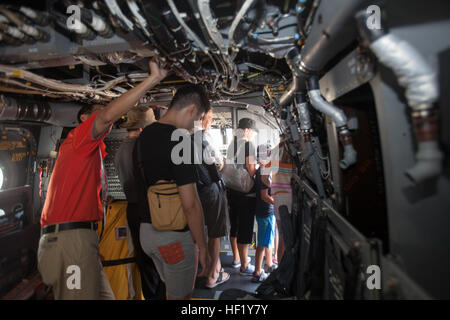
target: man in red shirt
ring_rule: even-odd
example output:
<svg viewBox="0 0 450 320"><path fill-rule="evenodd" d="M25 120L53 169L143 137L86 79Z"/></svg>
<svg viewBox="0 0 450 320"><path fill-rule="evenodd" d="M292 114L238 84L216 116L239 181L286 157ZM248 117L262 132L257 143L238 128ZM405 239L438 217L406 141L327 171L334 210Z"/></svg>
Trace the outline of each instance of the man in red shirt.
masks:
<svg viewBox="0 0 450 320"><path fill-rule="evenodd" d="M159 68L153 60L150 64L151 75L141 83L104 107L99 105L88 106L81 109L78 116L80 124L70 132L60 147L58 157L51 178L47 195L41 217L41 234L38 253L38 268L45 284L52 285L55 299L114 299L113 292L103 271L98 248L98 237L96 231L96 222L102 219L103 210L100 195L102 184L106 185L106 175L103 169L103 160L106 155L103 139L110 131L114 122L130 110L145 93L156 85L167 75L167 71Z"/></svg>

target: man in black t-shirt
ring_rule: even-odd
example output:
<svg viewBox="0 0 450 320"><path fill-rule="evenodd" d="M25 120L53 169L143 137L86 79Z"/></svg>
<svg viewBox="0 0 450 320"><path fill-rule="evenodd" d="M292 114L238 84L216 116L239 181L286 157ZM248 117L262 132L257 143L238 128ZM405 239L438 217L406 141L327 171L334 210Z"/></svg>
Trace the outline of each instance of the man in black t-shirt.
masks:
<svg viewBox="0 0 450 320"><path fill-rule="evenodd" d="M194 127L194 122L199 120L210 108L209 101L203 88L197 85L187 85L178 89L169 106L168 110L160 120L145 128L138 139L134 150L135 172L136 178L141 190L139 203L144 207L140 209L140 241L144 252L152 258L160 275L166 286L167 299L191 299L199 259L202 269L200 276L206 275L207 265L207 248L205 238L202 206L199 200L196 186L197 178L196 169L191 155L183 153L192 150L191 139L188 131ZM188 227L182 230L166 231L159 231L152 226L146 196L147 185L154 185L158 180L172 180L176 183L181 200L183 211L187 219ZM141 160L145 177L141 174L137 163L139 146Z"/></svg>

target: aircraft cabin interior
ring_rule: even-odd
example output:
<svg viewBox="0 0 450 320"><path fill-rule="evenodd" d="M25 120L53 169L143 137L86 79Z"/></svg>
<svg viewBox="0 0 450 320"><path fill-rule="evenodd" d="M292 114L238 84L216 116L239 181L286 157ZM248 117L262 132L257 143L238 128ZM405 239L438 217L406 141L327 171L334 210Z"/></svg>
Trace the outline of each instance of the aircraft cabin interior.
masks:
<svg viewBox="0 0 450 320"><path fill-rule="evenodd" d="M195 277L191 300L422 300L450 298L450 94L450 1L382 0L82 0L10 1L0 2L0 300L53 300L56 294L51 285L45 282L38 267L44 230L43 212L54 200L50 183L55 170L61 170L61 151L80 125L77 118L84 106L103 106L101 113L130 92L135 92L152 77L152 70L167 70L167 75L140 96L128 109L151 113L155 122L178 110L170 102L187 84L203 88L213 112L208 138L222 160L233 158L229 151L241 129L256 131L252 142L259 171L267 165L259 161L263 144L275 155L283 147L293 169L287 184L291 195L288 205L276 207L270 242L273 268L264 260L267 279L253 281L258 275L235 267L235 250L229 234L220 237L220 279L208 287L206 279ZM100 263L116 300L144 300L143 283L127 218L127 199L116 162L116 153L131 133L126 126L132 119L128 110L113 120L111 132L101 138L106 147L106 158L92 160L103 169L94 174L98 186L105 175L108 200L102 207L102 218L95 222ZM251 225L247 267L257 264L262 229L257 216ZM274 190L275 172L258 184L243 162L254 187ZM223 185L221 193L230 206L231 183L227 184L227 173L215 166ZM74 171L66 168L57 177L77 181ZM72 196L83 201L85 186L78 186ZM277 254L281 241L284 249L282 259ZM204 235L208 243L209 225Z"/></svg>

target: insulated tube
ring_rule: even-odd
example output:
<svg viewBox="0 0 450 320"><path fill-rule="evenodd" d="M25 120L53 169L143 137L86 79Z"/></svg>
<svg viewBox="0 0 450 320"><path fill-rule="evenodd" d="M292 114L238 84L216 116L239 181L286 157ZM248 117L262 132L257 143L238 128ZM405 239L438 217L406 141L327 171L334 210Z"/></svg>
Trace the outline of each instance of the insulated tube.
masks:
<svg viewBox="0 0 450 320"><path fill-rule="evenodd" d="M314 149L311 140L311 136L312 128L308 106L305 93L302 91L298 91L300 92L296 92L295 101L295 106L296 106L300 121L300 127L303 137L304 143L306 147L306 151L308 156L308 161L318 193L320 197L324 197L325 193L318 163L320 162Z"/></svg>
<svg viewBox="0 0 450 320"><path fill-rule="evenodd" d="M23 6L22 5L19 9L20 12L30 19L36 24L40 26L46 26L50 23L50 19L40 12L36 11L33 9Z"/></svg>
<svg viewBox="0 0 450 320"><path fill-rule="evenodd" d="M317 110L329 116L336 125L339 132L340 140L344 148L344 152L343 157L340 162L340 166L342 169L346 169L357 161L357 153L353 146L351 134L347 127L347 118L344 112L338 108L332 105L322 98L320 90L317 76L311 76L308 80L308 93L312 106Z"/></svg>
<svg viewBox="0 0 450 320"><path fill-rule="evenodd" d="M46 42L48 41L50 37L48 33L41 30L25 23L23 20L22 16L20 16L13 12L5 8L0 8L0 12L5 16L7 17L10 22L14 24L25 34L39 41Z"/></svg>
<svg viewBox="0 0 450 320"><path fill-rule="evenodd" d="M405 172L406 176L415 184L439 176L442 171L444 157L438 143L439 137L439 121L433 106L439 97L439 86L436 73L433 69L416 49L407 42L388 32L383 19L380 29L369 29L366 23L369 13L363 10L355 15L361 37L382 64L391 69L397 77L399 84L405 88L405 95L411 110L411 115L415 139L417 143L416 164Z"/></svg>
<svg viewBox="0 0 450 320"><path fill-rule="evenodd" d="M106 38L110 38L114 35L114 31L112 29L102 18L91 11L85 8L80 8L81 10L81 20L85 23L87 24L98 33L101 37Z"/></svg>
<svg viewBox="0 0 450 320"><path fill-rule="evenodd" d="M310 115L308 107L308 102L306 101L306 97L304 92L297 92L296 95L296 103L295 103L299 117L300 123L300 130L303 132L310 132L312 127L311 122Z"/></svg>

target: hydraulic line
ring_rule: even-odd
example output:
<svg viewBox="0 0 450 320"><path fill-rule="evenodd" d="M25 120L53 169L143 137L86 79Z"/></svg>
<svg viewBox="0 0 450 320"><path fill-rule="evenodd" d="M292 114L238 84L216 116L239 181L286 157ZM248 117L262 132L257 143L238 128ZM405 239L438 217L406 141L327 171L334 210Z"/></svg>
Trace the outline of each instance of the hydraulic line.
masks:
<svg viewBox="0 0 450 320"><path fill-rule="evenodd" d="M118 95L106 92L107 90L113 87L122 82L128 81L124 75L113 80L109 81L103 86L95 89L87 85L69 84L61 81L49 79L40 76L28 71L5 65L0 65L0 72L4 73L6 77L20 78L43 86L49 88L59 91L79 92L83 93L92 94L96 94L104 96L110 96L114 97Z"/></svg>
<svg viewBox="0 0 450 320"><path fill-rule="evenodd" d="M214 67L216 71L216 78L214 82L214 88L220 74L220 73L214 57L210 53L209 49L187 25L182 18L180 14L173 1L174 0L166 0L175 18L178 22L183 28L188 35L200 49L204 53L208 56ZM195 16L200 20L199 14ZM189 1L192 6L193 0ZM200 23L201 28L205 27Z"/></svg>
<svg viewBox="0 0 450 320"><path fill-rule="evenodd" d="M236 53L238 50L236 46L236 44L234 40L234 34L239 24L251 6L254 4L255 0L246 0L240 9L232 23L232 24L228 33L229 47ZM232 57L233 61L236 55L234 54L233 53Z"/></svg>
<svg viewBox="0 0 450 320"><path fill-rule="evenodd" d="M105 3L107 7L111 14L117 18L121 23L124 28L130 32L134 32L134 26L133 22L128 19L122 11L119 6L116 0L104 0Z"/></svg>
<svg viewBox="0 0 450 320"><path fill-rule="evenodd" d="M167 9L162 12L162 14L169 29L173 34L177 42L178 48L186 58L188 62L194 70L194 74L199 75L203 72L199 61L196 55L193 50L190 42L187 38L185 31L179 23L170 9Z"/></svg>
<svg viewBox="0 0 450 320"><path fill-rule="evenodd" d="M228 52L228 48L223 40L222 36L217 28L216 21L213 17L210 7L210 0L197 0L197 4L200 15L207 29L209 35L212 40L215 44L219 50L225 64L228 69L228 76L231 83L228 88L231 91L236 91L239 81L239 75L237 71L237 67L234 63Z"/></svg>
<svg viewBox="0 0 450 320"><path fill-rule="evenodd" d="M148 39L150 41L152 49L157 57L163 62L163 66L166 63L168 54L161 47L156 40L154 35L141 9L135 0L128 0L127 3L129 8L131 12L134 17L135 22L139 27L139 28Z"/></svg>
<svg viewBox="0 0 450 320"><path fill-rule="evenodd" d="M281 43L295 44L296 41L300 39L300 35L297 33L294 34L294 36L290 36L278 38L265 38L261 37L258 33L250 33L250 36L255 40L261 43L266 44L283 44Z"/></svg>

